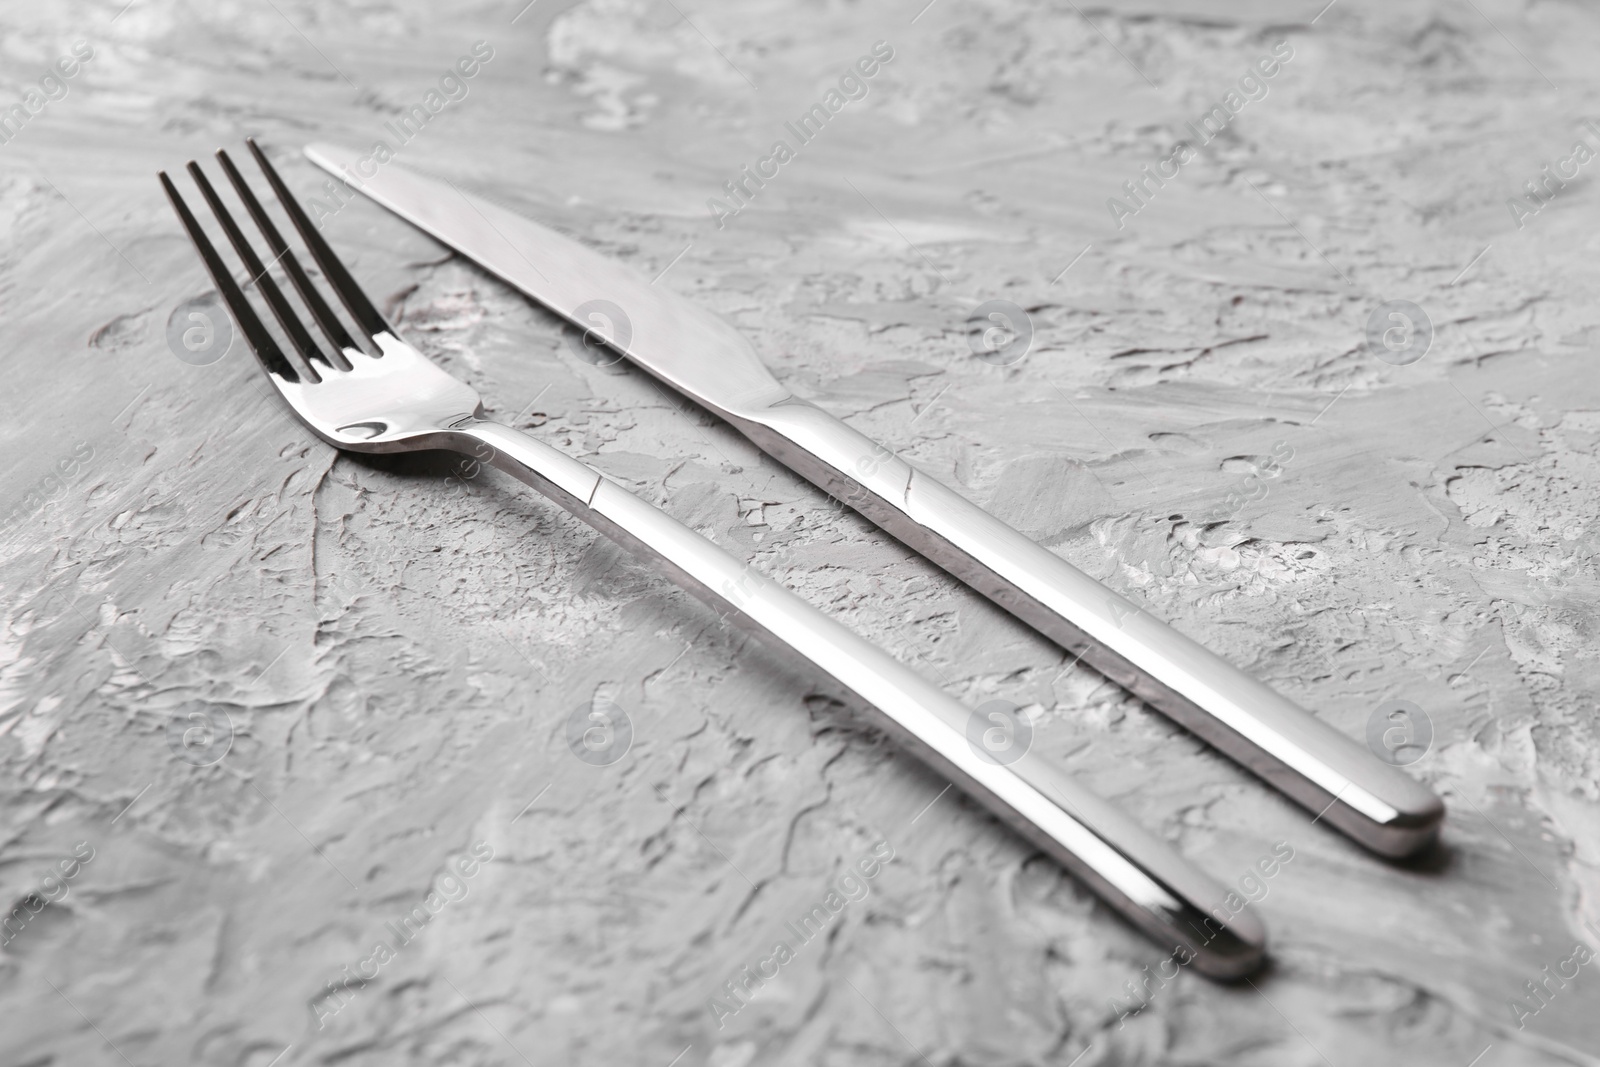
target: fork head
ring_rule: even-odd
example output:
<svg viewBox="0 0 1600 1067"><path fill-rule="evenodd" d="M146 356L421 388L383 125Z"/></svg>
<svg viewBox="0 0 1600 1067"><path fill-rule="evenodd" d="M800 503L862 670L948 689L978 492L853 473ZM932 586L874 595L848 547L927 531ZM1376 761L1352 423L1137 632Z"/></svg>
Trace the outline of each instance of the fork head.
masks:
<svg viewBox="0 0 1600 1067"><path fill-rule="evenodd" d="M241 334L274 384L303 423L328 443L352 451L393 452L450 446L451 427L482 416L481 400L476 390L452 377L400 338L340 262L253 139L246 143L292 224L356 328L354 336L328 304L226 152L219 149L217 159L274 256L265 265L197 164L191 160L188 170L245 267L249 281L241 288L165 172L158 177ZM273 267L281 268L330 347L319 345L270 273ZM259 317L243 289L256 288L300 361L291 360Z"/></svg>

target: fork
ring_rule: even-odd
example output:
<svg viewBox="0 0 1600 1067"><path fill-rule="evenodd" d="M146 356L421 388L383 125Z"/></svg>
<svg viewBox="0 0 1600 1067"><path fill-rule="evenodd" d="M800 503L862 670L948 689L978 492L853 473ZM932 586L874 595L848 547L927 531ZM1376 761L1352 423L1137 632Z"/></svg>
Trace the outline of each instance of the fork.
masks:
<svg viewBox="0 0 1600 1067"><path fill-rule="evenodd" d="M478 392L441 369L398 336L327 244L253 138L246 143L277 198L364 343L360 343L326 301L226 152L216 152L221 167L273 254L269 264L262 261L197 163L188 162L188 171L299 360L291 360L261 319L165 171L158 178L239 330L289 407L314 434L340 450L373 453L443 449L474 455L526 483L575 516L632 549L680 585L775 646L797 656L842 685L877 724L1073 874L1154 939L1205 974L1226 980L1255 970L1265 954L1265 931L1256 915L1226 904L1229 891L1122 812L1031 749L1001 757L973 739L974 713L885 652L596 470L521 432L486 418ZM281 269L332 348L318 344L271 274L273 265Z"/></svg>

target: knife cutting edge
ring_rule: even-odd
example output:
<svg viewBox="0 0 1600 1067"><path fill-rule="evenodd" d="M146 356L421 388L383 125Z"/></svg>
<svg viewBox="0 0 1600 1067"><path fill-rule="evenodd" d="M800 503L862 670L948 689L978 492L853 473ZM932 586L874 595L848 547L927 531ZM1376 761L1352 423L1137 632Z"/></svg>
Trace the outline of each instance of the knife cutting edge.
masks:
<svg viewBox="0 0 1600 1067"><path fill-rule="evenodd" d="M1200 737L1357 842L1382 855L1401 858L1426 848L1438 835L1445 807L1432 791L1269 687L1161 621L814 404L795 396L770 373L749 341L735 327L690 300L649 284L631 268L510 210L390 162L368 178L357 173L360 153L319 142L304 149L315 163L583 330L594 330L584 305L603 299L622 307L632 328L622 353L636 365L722 417L762 449Z"/></svg>

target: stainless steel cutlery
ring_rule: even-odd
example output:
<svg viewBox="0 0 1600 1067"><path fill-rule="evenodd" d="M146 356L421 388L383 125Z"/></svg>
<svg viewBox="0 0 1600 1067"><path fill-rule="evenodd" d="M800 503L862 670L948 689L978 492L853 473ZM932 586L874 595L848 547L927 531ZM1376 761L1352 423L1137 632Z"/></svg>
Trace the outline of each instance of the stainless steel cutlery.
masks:
<svg viewBox="0 0 1600 1067"><path fill-rule="evenodd" d="M390 162L369 176L356 170L359 154L330 145L312 144L305 151L313 161L587 332L597 325L585 312L597 299L617 304L629 318L630 336L609 338L631 362L730 422L754 443L1216 747L1327 822L1375 852L1395 858L1415 853L1435 839L1445 811L1436 794L1267 686L1085 574L814 404L796 397L772 376L745 337L720 318L579 243L503 207Z"/></svg>
<svg viewBox="0 0 1600 1067"><path fill-rule="evenodd" d="M1002 764L967 739L971 711L884 652L597 471L530 436L484 418L480 397L404 342L344 268L253 140L249 150L345 313L336 312L225 152L218 162L272 254L264 262L196 163L187 168L289 347L268 328L166 173L160 181L236 324L280 394L303 423L327 443L355 453L448 449L484 458L647 559L681 585L834 679L872 711L877 722L925 762L955 782L1156 939L1215 977L1236 977L1252 971L1262 959L1266 934L1255 915L1226 906L1229 890L1034 751ZM598 294L625 304L653 371L735 419L768 448L859 505L1041 625L1069 617L1083 623L1086 636L1152 661L1151 643L1161 652L1160 677L1225 713L1228 728L1288 760L1304 749L1324 752L1310 781L1393 833L1422 831L1403 819L1427 816L1424 790L1411 791L1323 748L1317 725L1278 708L1271 731L1240 706L1267 701L1198 649L1153 621L1111 620L1106 591L956 496L777 386L734 331L683 301L633 285L618 267L561 238L562 263L538 253L553 279L539 282L559 311ZM512 274L520 256L496 230L517 217L486 205L465 205L453 198L436 220L481 254L498 239L490 269ZM319 342L274 278L279 269L327 343ZM512 238L547 240L532 224L516 220ZM1231 689L1226 699L1201 684Z"/></svg>

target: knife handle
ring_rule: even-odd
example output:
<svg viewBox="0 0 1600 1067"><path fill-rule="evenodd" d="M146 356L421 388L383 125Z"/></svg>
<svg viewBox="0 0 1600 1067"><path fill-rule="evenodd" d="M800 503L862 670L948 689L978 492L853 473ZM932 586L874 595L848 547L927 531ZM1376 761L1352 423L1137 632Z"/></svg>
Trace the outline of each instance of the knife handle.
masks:
<svg viewBox="0 0 1600 1067"><path fill-rule="evenodd" d="M777 647L797 655L838 682L861 702L873 720L934 770L948 778L1083 882L1183 963L1215 978L1238 978L1253 971L1264 958L1266 931L1253 913L1227 906L1229 891L1113 805L1092 793L1032 749L1004 763L971 741L971 711L882 650L671 517L584 464L523 433L495 423L476 421L457 424L445 446L484 458L654 564L671 579Z"/></svg>
<svg viewBox="0 0 1600 1067"><path fill-rule="evenodd" d="M1423 849L1437 836L1445 808L1435 793L1256 679L1169 626L839 420L806 401L791 398L754 413L727 415L754 443L1189 730L1367 848L1385 856L1404 857Z"/></svg>

